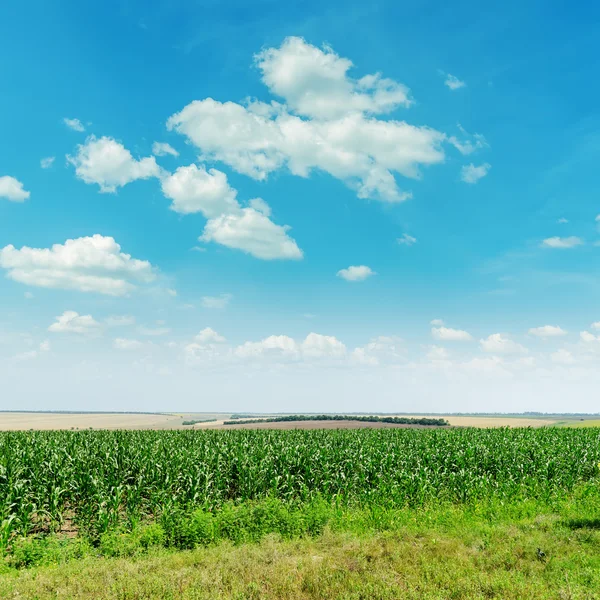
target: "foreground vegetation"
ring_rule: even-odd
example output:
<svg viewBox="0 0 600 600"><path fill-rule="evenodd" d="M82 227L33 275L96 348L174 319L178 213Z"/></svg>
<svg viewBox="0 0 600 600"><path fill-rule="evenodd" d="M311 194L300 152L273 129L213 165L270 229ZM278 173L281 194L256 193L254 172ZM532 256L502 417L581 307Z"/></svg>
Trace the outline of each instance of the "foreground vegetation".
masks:
<svg viewBox="0 0 600 600"><path fill-rule="evenodd" d="M327 521L319 535L296 535L291 532L268 533L267 520L259 537L245 537L261 528L238 515L244 539L260 539L254 544L232 536L192 550L178 551L164 547L159 526L141 525L130 531L106 533L98 546L52 536L42 541L22 540L0 577L0 598L52 598L259 599L441 599L595 599L600 589L600 495L597 482L590 482L549 501L523 500L513 502L489 501L459 505L446 503L420 508L320 508ZM19 561L29 560L28 569L17 570ZM257 502L256 511L264 501Z"/></svg>
<svg viewBox="0 0 600 600"><path fill-rule="evenodd" d="M600 536L600 430L592 428L496 429L440 429L301 430L9 432L0 434L0 551L4 556L0 598L19 593L27 597L95 597L91 587L109 579L114 585L104 597L204 597L395 598L401 588L404 597L541 597L590 598L598 579ZM239 558L238 578L227 575L224 566ZM70 583L64 578L81 568L88 575ZM14 574L27 566L37 579ZM448 595L450 584L461 593ZM461 589L456 579L467 577ZM427 561L441 569L437 575ZM215 583L213 570L223 579Z"/></svg>
<svg viewBox="0 0 600 600"><path fill-rule="evenodd" d="M255 418L243 419L239 416L228 421L223 422L224 425L233 425L263 423L295 422L308 421L352 421L382 423L388 423L402 425L435 426L448 426L449 424L447 420L443 418L419 417L376 416L348 415L338 415L325 414L321 415L290 415L262 418Z"/></svg>

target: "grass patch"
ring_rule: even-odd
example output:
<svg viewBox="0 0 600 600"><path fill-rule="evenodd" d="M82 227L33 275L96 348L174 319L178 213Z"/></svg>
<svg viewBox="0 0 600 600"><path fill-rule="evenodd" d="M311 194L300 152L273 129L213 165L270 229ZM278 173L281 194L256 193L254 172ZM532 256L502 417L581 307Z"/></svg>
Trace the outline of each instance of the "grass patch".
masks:
<svg viewBox="0 0 600 600"><path fill-rule="evenodd" d="M0 598L220 598L381 599L566 598L600 598L600 491L596 483L578 487L574 493L542 501L530 499L505 503L499 501L462 505L443 504L418 508L342 507L320 502L297 507L275 500L229 505L214 513L197 511L104 534L95 546L79 539L23 538L16 543L0 578Z"/></svg>

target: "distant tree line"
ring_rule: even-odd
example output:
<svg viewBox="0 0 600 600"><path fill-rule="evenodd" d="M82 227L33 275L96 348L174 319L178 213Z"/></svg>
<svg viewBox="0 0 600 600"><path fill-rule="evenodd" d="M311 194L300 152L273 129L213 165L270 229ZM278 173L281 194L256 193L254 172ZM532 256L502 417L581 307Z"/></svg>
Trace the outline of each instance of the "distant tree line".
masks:
<svg viewBox="0 0 600 600"><path fill-rule="evenodd" d="M218 420L214 417L213 419L195 420L186 420L181 423L185 426L190 425L194 425L198 423L203 423L214 422Z"/></svg>
<svg viewBox="0 0 600 600"><path fill-rule="evenodd" d="M448 426L449 424L447 420L443 418L437 418L423 417L417 418L388 416L384 417L379 416L337 415L287 415L284 416L256 419L243 419L239 416L234 420L224 421L224 425L282 422L313 421L350 421L373 422L387 423L409 425L436 426Z"/></svg>

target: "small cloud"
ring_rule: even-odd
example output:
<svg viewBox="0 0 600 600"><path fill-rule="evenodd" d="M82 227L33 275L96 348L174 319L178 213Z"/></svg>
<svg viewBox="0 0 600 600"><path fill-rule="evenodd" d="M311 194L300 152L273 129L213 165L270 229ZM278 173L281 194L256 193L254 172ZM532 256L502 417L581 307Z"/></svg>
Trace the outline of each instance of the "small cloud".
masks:
<svg viewBox="0 0 600 600"><path fill-rule="evenodd" d="M559 224L565 224L569 223L569 220L563 217L562 217L557 220L558 225Z"/></svg>
<svg viewBox="0 0 600 600"><path fill-rule="evenodd" d="M518 354L527 353L527 349L520 344L499 333L492 334L485 339L480 339L480 347L484 352L496 354Z"/></svg>
<svg viewBox="0 0 600 600"><path fill-rule="evenodd" d="M600 322L595 322L591 324L591 328L596 330L600 330Z"/></svg>
<svg viewBox="0 0 600 600"><path fill-rule="evenodd" d="M444 323L442 319L432 319L434 320L430 321L430 325L434 326L435 327L439 327L443 326Z"/></svg>
<svg viewBox="0 0 600 600"><path fill-rule="evenodd" d="M545 325L540 327L534 328L529 329L528 333L537 337L543 338L556 337L566 335L567 332L558 326Z"/></svg>
<svg viewBox="0 0 600 600"><path fill-rule="evenodd" d="M230 294L225 293L215 297L205 296L201 298L201 304L203 308L214 309L222 309L226 307L229 303L233 296Z"/></svg>
<svg viewBox="0 0 600 600"><path fill-rule="evenodd" d="M266 216L267 217L271 216L271 209L267 203L261 198L255 198L251 199L249 203L250 207Z"/></svg>
<svg viewBox="0 0 600 600"><path fill-rule="evenodd" d="M75 118L74 119L64 118L63 123L69 128L75 131L80 132L84 132L85 128L81 121L79 119Z"/></svg>
<svg viewBox="0 0 600 600"><path fill-rule="evenodd" d="M398 244L409 246L411 246L416 243L417 243L417 239L416 238L405 233L402 236L396 240Z"/></svg>
<svg viewBox="0 0 600 600"><path fill-rule="evenodd" d="M485 163L479 166L476 166L472 163L462 167L460 177L461 181L470 184L474 184L487 175L492 166L488 163Z"/></svg>
<svg viewBox="0 0 600 600"><path fill-rule="evenodd" d="M171 288L167 289L166 288L166 292L169 296L173 297L176 297L177 295L177 291L174 289L169 289Z"/></svg>
<svg viewBox="0 0 600 600"><path fill-rule="evenodd" d="M46 169L51 168L55 160L55 156L50 157L42 158L40 162L40 165L42 169Z"/></svg>
<svg viewBox="0 0 600 600"><path fill-rule="evenodd" d="M463 330L459 330L445 327L441 326L442 327L433 327L431 331L433 337L438 340L445 341L470 341L474 338L467 332Z"/></svg>
<svg viewBox="0 0 600 600"><path fill-rule="evenodd" d="M451 74L447 74L444 83L450 90L456 90L465 87L466 83L455 76Z"/></svg>
<svg viewBox="0 0 600 600"><path fill-rule="evenodd" d="M195 246L190 249L191 251L202 252L206 252L207 249L204 247L199 246Z"/></svg>
<svg viewBox="0 0 600 600"><path fill-rule="evenodd" d="M95 335L101 333L101 325L90 315L80 315L74 311L66 311L61 315L56 317L56 322L52 324L48 327L48 331L54 333L71 333L85 335Z"/></svg>
<svg viewBox="0 0 600 600"><path fill-rule="evenodd" d="M179 152L174 149L170 144L166 143L154 142L152 148L152 154L156 156L161 156L170 155L175 157L179 156Z"/></svg>
<svg viewBox="0 0 600 600"><path fill-rule="evenodd" d="M226 342L226 338L218 333L209 326L198 333L194 338L197 343L205 345L206 344L222 343Z"/></svg>
<svg viewBox="0 0 600 600"><path fill-rule="evenodd" d="M582 239L578 237L574 236L566 237L562 238L558 236L555 236L550 238L544 239L541 244L541 247L559 249L566 249L575 247L583 244L584 243Z"/></svg>
<svg viewBox="0 0 600 600"><path fill-rule="evenodd" d="M34 294L28 291L27 290L24 294L24 298L29 300L34 298Z"/></svg>
<svg viewBox="0 0 600 600"><path fill-rule="evenodd" d="M12 176L0 176L0 198L4 198L13 202L22 202L30 197L30 192L24 189L24 184Z"/></svg>
<svg viewBox="0 0 600 600"><path fill-rule="evenodd" d="M358 266L350 266L337 272L337 276L341 277L347 281L362 281L375 274L370 267L363 265Z"/></svg>

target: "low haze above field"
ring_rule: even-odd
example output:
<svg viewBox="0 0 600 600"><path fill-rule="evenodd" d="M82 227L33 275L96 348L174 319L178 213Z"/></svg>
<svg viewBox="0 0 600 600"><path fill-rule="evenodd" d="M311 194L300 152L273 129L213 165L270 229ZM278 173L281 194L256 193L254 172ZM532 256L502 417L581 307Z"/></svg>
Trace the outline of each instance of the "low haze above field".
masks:
<svg viewBox="0 0 600 600"><path fill-rule="evenodd" d="M597 164L600 157L599 64L600 7L592 1L571 5L530 0L486 6L473 2L222 2L25 0L0 7L0 280L0 409L22 410L333 412L596 412L600 370L600 202Z"/></svg>

